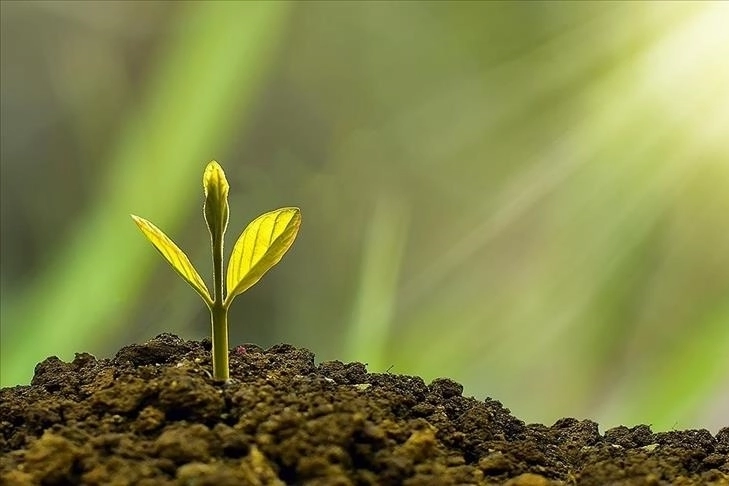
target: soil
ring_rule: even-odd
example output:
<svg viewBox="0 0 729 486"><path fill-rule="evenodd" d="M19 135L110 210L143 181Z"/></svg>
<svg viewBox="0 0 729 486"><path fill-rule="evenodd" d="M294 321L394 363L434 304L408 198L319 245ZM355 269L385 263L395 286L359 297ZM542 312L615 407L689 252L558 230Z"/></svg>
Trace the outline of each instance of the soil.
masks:
<svg viewBox="0 0 729 486"><path fill-rule="evenodd" d="M124 347L111 359L99 360L83 352L68 364L52 356L37 366L31 385L0 389L0 485L197 485L271 485L344 486L349 485L499 485L520 486L581 485L729 485L729 426L714 435L704 429L653 433L648 426L618 427L599 434L597 422L564 418L549 426L523 423L497 401L462 397L462 386L450 379L437 379L428 385L415 376L368 373L362 363L323 362L317 365L311 352L283 344L265 350L250 344L231 350L231 382L224 384L211 379L210 341L186 341L165 333L144 344Z"/></svg>

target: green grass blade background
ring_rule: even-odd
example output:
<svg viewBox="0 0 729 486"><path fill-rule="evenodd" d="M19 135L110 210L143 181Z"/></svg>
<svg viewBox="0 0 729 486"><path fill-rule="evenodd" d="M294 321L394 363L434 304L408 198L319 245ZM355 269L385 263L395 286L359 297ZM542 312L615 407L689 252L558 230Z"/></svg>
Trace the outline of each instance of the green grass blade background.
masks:
<svg viewBox="0 0 729 486"><path fill-rule="evenodd" d="M1 2L2 95L1 316L3 385L28 381L34 364L52 354L68 360L72 352L89 351L101 357L165 331L193 340L209 336L209 318L196 295L170 270L134 227L129 212L148 218L177 242L209 283L210 247L202 215L201 171L211 158L221 161L231 184L228 254L235 237L258 214L287 205L302 207L302 232L281 265L243 295L230 310L230 343L288 343L313 350L318 359L361 360L375 370L462 381L466 395L497 398L523 420L548 424L564 416L595 419L604 427L650 422L657 430L701 425L715 431L729 422L726 405L729 274L729 147L729 2L268 2L110 2Z"/></svg>

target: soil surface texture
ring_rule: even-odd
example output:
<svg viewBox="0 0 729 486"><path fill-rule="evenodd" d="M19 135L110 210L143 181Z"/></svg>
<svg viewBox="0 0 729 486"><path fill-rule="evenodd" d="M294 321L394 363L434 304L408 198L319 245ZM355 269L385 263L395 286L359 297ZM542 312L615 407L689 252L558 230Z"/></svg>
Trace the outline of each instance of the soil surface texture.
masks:
<svg viewBox="0 0 729 486"><path fill-rule="evenodd" d="M211 379L210 341L186 341L165 333L144 344L124 347L111 359L99 360L82 352L70 364L53 357L37 365L31 385L0 389L0 485L193 485L198 486L271 485L343 486L352 485L498 485L521 486L574 485L729 485L729 426L713 435L704 429L653 433L648 426L618 427L600 434L596 422L564 418L549 426L523 423L495 400L482 401L462 396L462 386L446 378L427 383L415 376L368 373L362 363L316 362L311 351L280 344L265 350L250 344L231 350L231 383L223 384Z"/></svg>

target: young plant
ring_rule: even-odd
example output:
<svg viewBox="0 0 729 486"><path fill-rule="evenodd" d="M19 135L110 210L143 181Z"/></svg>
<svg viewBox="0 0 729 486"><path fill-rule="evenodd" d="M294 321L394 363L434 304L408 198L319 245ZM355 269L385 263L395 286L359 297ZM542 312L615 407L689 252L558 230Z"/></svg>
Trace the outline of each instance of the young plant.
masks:
<svg viewBox="0 0 729 486"><path fill-rule="evenodd" d="M205 200L203 213L211 236L213 267L213 292L212 297L204 282L184 252L158 228L150 222L136 215L130 215L141 231L180 276L200 295L210 311L212 323L212 350L214 379L225 381L229 380L227 312L234 298L258 282L267 271L277 264L292 245L300 227L301 219L300 209L293 207L285 207L261 215L247 226L234 245L227 269L227 276L223 279L223 242L229 216L228 194L229 186L222 168L215 160L206 166L203 178Z"/></svg>

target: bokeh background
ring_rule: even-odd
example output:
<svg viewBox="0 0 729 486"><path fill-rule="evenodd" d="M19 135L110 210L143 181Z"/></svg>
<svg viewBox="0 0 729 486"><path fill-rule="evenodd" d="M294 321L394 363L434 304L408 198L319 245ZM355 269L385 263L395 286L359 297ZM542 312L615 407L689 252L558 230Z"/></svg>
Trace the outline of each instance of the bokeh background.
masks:
<svg viewBox="0 0 729 486"><path fill-rule="evenodd" d="M228 249L248 221L264 211L289 204L302 207L304 223L292 251L259 284L237 299L231 313L231 344L254 342L264 346L285 342L312 349L320 360L364 361L372 371L452 378L464 384L465 394L498 399L525 421L551 424L562 416L596 419L604 427L647 423L658 429L729 426L729 2L340 3L326 2L1 2L1 163L1 385L28 384L35 364L51 354L69 360L83 350L108 358L120 347L169 330L191 340L209 336L209 316L198 296L178 278L133 225L129 212L151 219L185 249L203 276L210 275L208 236L202 216L202 169L211 158L222 162L232 187Z"/></svg>

